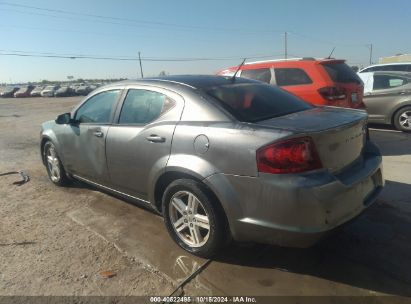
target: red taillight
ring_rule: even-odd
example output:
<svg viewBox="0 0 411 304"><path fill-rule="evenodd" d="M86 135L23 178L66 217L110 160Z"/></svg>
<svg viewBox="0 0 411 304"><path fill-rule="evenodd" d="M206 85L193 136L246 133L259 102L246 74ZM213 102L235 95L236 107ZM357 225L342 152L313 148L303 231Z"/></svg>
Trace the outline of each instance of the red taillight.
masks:
<svg viewBox="0 0 411 304"><path fill-rule="evenodd" d="M294 138L276 143L260 148L257 152L257 166L259 172L279 174L295 173L308 171L322 168L322 164L320 160L313 141L310 137L302 137L300 138Z"/></svg>
<svg viewBox="0 0 411 304"><path fill-rule="evenodd" d="M345 90L343 88L331 87L325 87L318 90L318 91L326 100L330 101L334 101L346 99L347 97Z"/></svg>

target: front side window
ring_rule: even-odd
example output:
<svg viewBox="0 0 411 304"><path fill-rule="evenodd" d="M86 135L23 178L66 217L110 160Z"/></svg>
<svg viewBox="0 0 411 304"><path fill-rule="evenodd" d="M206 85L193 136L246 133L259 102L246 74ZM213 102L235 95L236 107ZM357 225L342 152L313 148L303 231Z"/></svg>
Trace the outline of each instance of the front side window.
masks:
<svg viewBox="0 0 411 304"><path fill-rule="evenodd" d="M123 104L119 120L119 124L146 124L152 122L164 113L173 107L175 103L174 101L165 95L157 92L145 90L131 89L128 92Z"/></svg>
<svg viewBox="0 0 411 304"><path fill-rule="evenodd" d="M109 123L114 106L118 99L120 95L121 90L113 90L109 91L106 91L93 96L84 103L77 111L75 115L75 119L81 123L99 123L103 124L105 123Z"/></svg>
<svg viewBox="0 0 411 304"><path fill-rule="evenodd" d="M299 85L308 84L312 83L312 81L309 76L308 76L304 70L297 68L276 68L275 71L276 83L278 86Z"/></svg>
<svg viewBox="0 0 411 304"><path fill-rule="evenodd" d="M241 77L252 79L260 81L267 83L270 83L271 79L271 74L270 69L266 68L261 68L263 69L258 69L242 70L241 75Z"/></svg>

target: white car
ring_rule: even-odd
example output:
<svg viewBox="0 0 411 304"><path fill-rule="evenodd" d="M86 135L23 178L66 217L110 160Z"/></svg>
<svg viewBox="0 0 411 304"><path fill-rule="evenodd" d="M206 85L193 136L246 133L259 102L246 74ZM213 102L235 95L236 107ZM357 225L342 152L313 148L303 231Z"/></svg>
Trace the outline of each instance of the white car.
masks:
<svg viewBox="0 0 411 304"><path fill-rule="evenodd" d="M52 85L48 85L50 86L46 86L41 92L41 96L44 97L53 97L56 91L59 87L60 86Z"/></svg>
<svg viewBox="0 0 411 304"><path fill-rule="evenodd" d="M378 64L369 66L360 70L359 73L371 72L380 71L394 71L407 72L411 72L411 62L399 62L401 63L396 63Z"/></svg>

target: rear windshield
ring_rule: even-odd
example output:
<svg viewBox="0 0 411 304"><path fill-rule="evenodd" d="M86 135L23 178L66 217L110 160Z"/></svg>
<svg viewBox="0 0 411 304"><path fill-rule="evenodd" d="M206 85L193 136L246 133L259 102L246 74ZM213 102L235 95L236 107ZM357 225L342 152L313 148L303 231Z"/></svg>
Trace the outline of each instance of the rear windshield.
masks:
<svg viewBox="0 0 411 304"><path fill-rule="evenodd" d="M297 112L306 110L313 107L295 96L281 89L269 85L249 83L241 83L237 84L233 84L225 85L204 89L205 93L211 96L219 101L223 107L227 109L232 115L240 121L249 122L256 122Z"/></svg>
<svg viewBox="0 0 411 304"><path fill-rule="evenodd" d="M328 64L323 64L324 67L330 77L334 82L345 83L355 83L360 84L362 83L360 78L359 77L349 66L344 63L330 63Z"/></svg>

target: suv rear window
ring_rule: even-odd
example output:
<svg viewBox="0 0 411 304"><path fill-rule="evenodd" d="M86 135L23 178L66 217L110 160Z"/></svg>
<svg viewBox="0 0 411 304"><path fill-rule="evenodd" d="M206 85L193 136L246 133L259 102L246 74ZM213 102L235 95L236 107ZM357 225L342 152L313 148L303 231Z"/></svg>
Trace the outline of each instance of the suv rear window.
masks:
<svg viewBox="0 0 411 304"><path fill-rule="evenodd" d="M349 66L344 63L330 63L326 64L323 64L324 67L326 71L330 77L334 82L341 83L355 83L360 84L362 83L360 78L359 77Z"/></svg>
<svg viewBox="0 0 411 304"><path fill-rule="evenodd" d="M276 83L278 86L299 85L308 84L312 83L312 81L309 76L308 76L304 70L297 68L275 68L275 71Z"/></svg>
<svg viewBox="0 0 411 304"><path fill-rule="evenodd" d="M240 121L247 122L256 122L297 112L307 110L313 107L297 97L279 88L264 84L244 83L234 84L212 87L204 90L206 94L218 100L224 108Z"/></svg>

